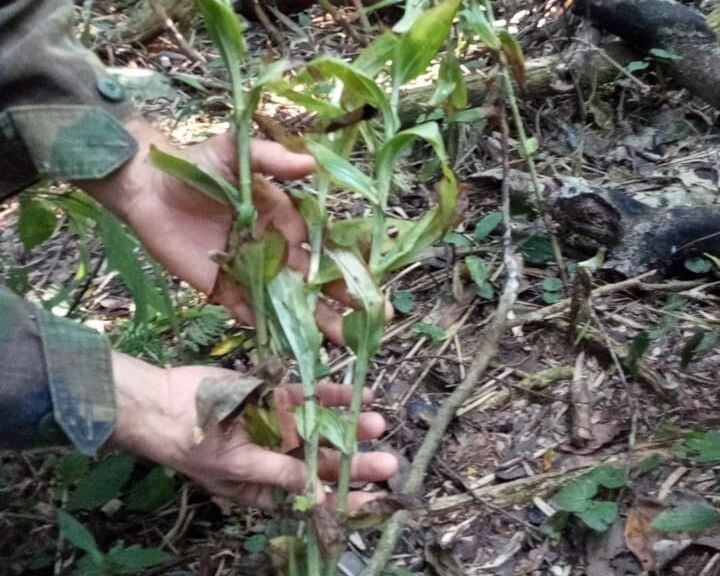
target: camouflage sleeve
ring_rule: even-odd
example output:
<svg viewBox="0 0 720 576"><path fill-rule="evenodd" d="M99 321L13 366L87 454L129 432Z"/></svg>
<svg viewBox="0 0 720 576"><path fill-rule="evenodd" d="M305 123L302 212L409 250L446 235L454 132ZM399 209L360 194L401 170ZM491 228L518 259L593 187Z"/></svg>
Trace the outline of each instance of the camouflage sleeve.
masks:
<svg viewBox="0 0 720 576"><path fill-rule="evenodd" d="M110 351L107 341L96 332L73 322L55 316L26 302L0 285L0 419L0 449L23 449L72 441L79 450L94 456L110 435L114 427L116 411Z"/></svg>
<svg viewBox="0 0 720 576"><path fill-rule="evenodd" d="M0 201L45 176L59 180L94 179L104 177L127 161L136 152L137 142L123 129L123 122L133 112L122 87L115 78L107 73L100 61L75 38L73 27L74 6L70 0L0 0Z"/></svg>

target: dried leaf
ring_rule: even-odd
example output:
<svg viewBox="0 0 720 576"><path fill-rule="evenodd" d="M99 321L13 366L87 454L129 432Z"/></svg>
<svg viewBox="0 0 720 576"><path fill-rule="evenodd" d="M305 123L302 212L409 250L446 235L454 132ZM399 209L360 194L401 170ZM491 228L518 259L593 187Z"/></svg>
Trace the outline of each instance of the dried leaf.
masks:
<svg viewBox="0 0 720 576"><path fill-rule="evenodd" d="M241 407L250 394L254 392L263 384L262 380L249 376L232 376L219 378L204 378L199 385L195 398L198 426L203 436L211 431L228 417L236 413Z"/></svg>
<svg viewBox="0 0 720 576"><path fill-rule="evenodd" d="M355 530L367 528L379 525L387 520L395 513L402 510L409 511L423 509L424 505L422 501L419 497L400 493L382 495L366 503L351 514L348 520L348 525L351 530Z"/></svg>
<svg viewBox="0 0 720 576"><path fill-rule="evenodd" d="M310 522L317 539L321 553L324 558L333 558L343 550L345 546L346 536L346 530L340 523L335 513L323 505L314 505L310 511Z"/></svg>

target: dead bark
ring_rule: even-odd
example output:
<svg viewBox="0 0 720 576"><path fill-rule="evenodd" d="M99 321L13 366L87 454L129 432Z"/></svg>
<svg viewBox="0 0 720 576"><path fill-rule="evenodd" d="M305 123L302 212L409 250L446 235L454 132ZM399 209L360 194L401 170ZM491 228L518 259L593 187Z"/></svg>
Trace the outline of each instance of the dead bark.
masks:
<svg viewBox="0 0 720 576"><path fill-rule="evenodd" d="M597 27L620 37L631 48L643 51L659 48L677 55L679 59L668 59L664 64L672 77L682 86L709 104L720 110L720 43L700 12L691 7L672 0L575 0L573 7L575 14L588 19Z"/></svg>
<svg viewBox="0 0 720 576"><path fill-rule="evenodd" d="M166 23L156 15L158 9L176 24L182 35L186 36L196 12L194 0L156 0L152 3L145 0L140 0L129 13L127 22L118 29L118 37L125 42L142 42L152 39L166 29Z"/></svg>

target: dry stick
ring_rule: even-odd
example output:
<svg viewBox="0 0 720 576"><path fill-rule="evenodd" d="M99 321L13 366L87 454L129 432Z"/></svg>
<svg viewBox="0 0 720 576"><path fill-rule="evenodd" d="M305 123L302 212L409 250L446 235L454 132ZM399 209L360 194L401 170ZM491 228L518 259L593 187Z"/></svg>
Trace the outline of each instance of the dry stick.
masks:
<svg viewBox="0 0 720 576"><path fill-rule="evenodd" d="M369 35L371 32L371 25L367 15L363 4L361 0L352 0L355 8L359 16L361 22L363 26L364 32Z"/></svg>
<svg viewBox="0 0 720 576"><path fill-rule="evenodd" d="M503 138L503 170L505 176L502 187L502 211L505 231L503 235L504 261L507 273L504 289L493 318L484 336L483 343L468 370L466 377L445 401L438 412L415 458L403 488L405 492L413 493L419 490L430 462L440 445L447 429L454 417L456 412L471 394L477 382L486 369L491 359L495 355L501 337L507 325L507 315L512 309L519 286L519 265L513 252L511 230L508 172L509 164L507 137L507 125L504 113L500 113ZM388 522L369 564L363 573L364 576L378 576L390 558L400 535L409 517L409 511L400 511Z"/></svg>
<svg viewBox="0 0 720 576"><path fill-rule="evenodd" d="M357 32L340 11L328 0L318 0L318 2L327 13L332 17L335 22L341 26L348 36L355 40L360 45L364 47L368 46L368 39L357 33Z"/></svg>
<svg viewBox="0 0 720 576"><path fill-rule="evenodd" d="M258 0L250 0L255 14L262 25L270 35L278 46L281 51L285 51L285 42L283 36L275 25L271 21Z"/></svg>
<svg viewBox="0 0 720 576"><path fill-rule="evenodd" d="M171 32L178 46L185 55L195 62L203 63L207 62L203 55L193 48L189 42L185 38L163 7L155 0L148 0L151 8L157 19L165 28Z"/></svg>
<svg viewBox="0 0 720 576"><path fill-rule="evenodd" d="M555 303L515 318L508 321L508 326L513 327L522 325L528 323L540 322L552 315L560 313L570 306L572 298L565 298ZM642 280L656 274L655 269L638 276L612 284L608 284L597 288L592 291L591 296L599 296L631 288L643 288L644 285Z"/></svg>

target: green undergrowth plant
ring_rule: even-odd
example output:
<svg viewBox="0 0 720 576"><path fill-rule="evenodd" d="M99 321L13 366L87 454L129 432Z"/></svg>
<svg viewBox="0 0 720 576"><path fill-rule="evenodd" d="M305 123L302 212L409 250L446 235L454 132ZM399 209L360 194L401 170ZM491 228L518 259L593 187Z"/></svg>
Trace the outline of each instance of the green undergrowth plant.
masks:
<svg viewBox="0 0 720 576"><path fill-rule="evenodd" d="M243 23L225 0L196 0L208 34L212 39L230 76L233 109L232 116L239 152L236 184L180 158L152 149L151 158L156 166L233 209L236 216L225 252L214 256L224 276L240 286L249 299L256 318L256 345L261 363L272 357L294 358L306 401L296 413L297 428L304 444L308 480L305 493L290 499L294 514L304 520L302 536L289 535L274 545L283 547L286 562L276 567L280 573L309 575L334 574L349 526L367 526L383 519L377 507L350 516L348 506L351 460L357 449L356 434L369 362L380 348L385 318L385 299L379 284L387 272L410 263L455 226L458 190L439 124L430 121L403 129L398 118L400 88L423 73L448 40L461 0L445 0L406 19L400 32L386 32L375 39L353 63L329 56L318 57L293 74L284 60L260 66L247 55L243 39ZM295 202L306 221L311 253L309 271L305 276L287 267L288 244L279 231L259 225L257 209L253 203L253 187L263 185L250 174L249 151L251 121L264 91L273 91L317 115L317 126L299 145L316 158L318 169L312 186L295 192ZM313 315L325 283L342 279L355 306L343 319L346 344L356 356L351 369L352 401L346 414L317 405L315 387L321 337ZM413 223L388 216L388 199L393 187L394 169L401 155L417 142L427 147L437 159L437 202ZM341 452L336 513L329 515L316 504L319 441L321 436ZM450 100L449 107L465 106L464 85L457 60L452 53L443 59L444 93L437 97L438 105ZM367 216L337 222L328 215L328 198L337 190L349 191L365 201ZM266 432L273 432L272 409L255 408L246 424L261 423ZM363 150L364 164L354 164L348 159L357 150ZM378 80L386 77L387 87Z"/></svg>

